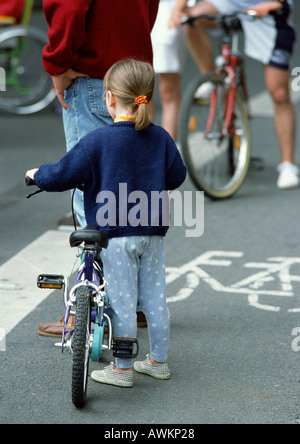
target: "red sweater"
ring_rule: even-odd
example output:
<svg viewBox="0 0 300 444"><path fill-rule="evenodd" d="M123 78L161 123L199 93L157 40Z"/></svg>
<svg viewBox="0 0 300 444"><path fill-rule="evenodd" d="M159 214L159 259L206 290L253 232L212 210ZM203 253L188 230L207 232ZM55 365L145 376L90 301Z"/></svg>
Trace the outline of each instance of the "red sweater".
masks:
<svg viewBox="0 0 300 444"><path fill-rule="evenodd" d="M24 7L25 1L26 0L0 0L0 16L10 16L15 17L18 21L21 19Z"/></svg>
<svg viewBox="0 0 300 444"><path fill-rule="evenodd" d="M115 62L125 58L135 58L152 63L153 54L150 33L154 24L158 8L159 0L44 0L43 5L45 14L49 27L48 35L49 43L43 50L43 62L45 69L49 74L56 75L66 72L70 68L95 78L104 78L107 71Z"/></svg>

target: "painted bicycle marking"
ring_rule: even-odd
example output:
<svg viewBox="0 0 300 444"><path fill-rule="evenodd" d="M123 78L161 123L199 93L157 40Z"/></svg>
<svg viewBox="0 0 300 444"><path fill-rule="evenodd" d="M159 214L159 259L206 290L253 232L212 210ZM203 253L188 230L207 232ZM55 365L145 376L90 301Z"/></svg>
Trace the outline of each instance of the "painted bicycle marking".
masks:
<svg viewBox="0 0 300 444"><path fill-rule="evenodd" d="M229 251L208 251L181 267L175 268L167 268L167 276L166 281L168 286L178 279L185 278L185 284L176 294L167 298L168 303L178 302L189 298L194 292L199 285L203 282L210 286L213 290L219 293L227 293L245 295L248 297L249 305L258 309L274 312L279 312L282 308L277 304L268 304L260 302L262 297L272 297L272 302L274 298L292 298L295 296L294 283L300 282L300 270L298 275L292 273L292 267L300 263L300 258L294 257L279 257L269 258L264 262L251 262L243 264L243 268L248 269L258 269L259 271L231 285L224 285L210 274L205 267L231 267L237 265L233 262L239 260L245 255L241 252ZM287 312L300 312L300 308L290 308Z"/></svg>

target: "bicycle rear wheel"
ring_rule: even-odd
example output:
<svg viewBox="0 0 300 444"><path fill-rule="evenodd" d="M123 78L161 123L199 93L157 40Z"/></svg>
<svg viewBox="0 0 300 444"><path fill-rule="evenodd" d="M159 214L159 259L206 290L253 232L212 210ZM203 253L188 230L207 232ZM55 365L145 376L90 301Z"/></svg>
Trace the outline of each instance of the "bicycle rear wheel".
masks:
<svg viewBox="0 0 300 444"><path fill-rule="evenodd" d="M83 407L85 403L86 392L87 388L88 373L90 354L90 289L87 287L83 287L77 291L76 297L77 301L76 308L76 318L72 344L73 354L72 381L72 401L75 406L79 408Z"/></svg>
<svg viewBox="0 0 300 444"><path fill-rule="evenodd" d="M50 76L46 72L42 63L42 52L43 48L48 42L47 35L37 28L29 26L11 26L0 30L0 66L4 68L5 77L1 83L0 104L0 109L15 114L32 114L43 109L52 103L56 96Z"/></svg>
<svg viewBox="0 0 300 444"><path fill-rule="evenodd" d="M204 191L207 196L213 199L222 199L230 197L238 190L244 181L249 167L251 147L251 138L249 120L242 98L237 91L234 110L234 118L226 136L223 131L228 98L228 85L224 76L212 73L200 77L190 84L183 97L179 123L179 141L181 145L182 153L191 179L197 189ZM213 92L215 107L213 107L211 98L196 98L198 89L206 84L205 89Z"/></svg>

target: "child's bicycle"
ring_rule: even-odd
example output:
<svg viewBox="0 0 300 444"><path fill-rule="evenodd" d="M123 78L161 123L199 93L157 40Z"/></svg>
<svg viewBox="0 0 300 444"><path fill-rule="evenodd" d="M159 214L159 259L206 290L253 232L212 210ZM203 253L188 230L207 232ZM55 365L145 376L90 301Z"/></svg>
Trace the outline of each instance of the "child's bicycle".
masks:
<svg viewBox="0 0 300 444"><path fill-rule="evenodd" d="M102 355L102 350L113 350L113 356L124 359L135 358L138 354L139 349L137 339L113 338L113 331L110 317L107 312L109 308L109 302L105 290L107 283L103 274L103 266L100 255L102 249L108 247L108 237L93 226L88 226L84 229L74 231L70 236L70 244L71 248L78 247L81 251L81 264L73 287L69 288L68 281L62 275L54 275L42 274L38 276L37 284L40 289L63 289L66 309L64 319L64 327L61 346L63 352L65 348L69 349L73 355L72 378L72 402L77 408L82 408L85 403L88 378L89 361L98 362ZM67 327L70 315L75 316L75 325L74 330L69 331ZM35 185L31 179L27 178L25 182L27 186ZM28 199L42 190L38 191L27 196Z"/></svg>
<svg viewBox="0 0 300 444"><path fill-rule="evenodd" d="M26 0L24 6L22 17L20 23L16 23L15 17L4 16L0 17L0 64L1 68L0 77L0 110L16 114L24 115L31 114L41 111L52 103L56 96L51 77L45 72L42 62L42 52L43 48L48 42L48 38L46 32L30 24L34 0Z"/></svg>
<svg viewBox="0 0 300 444"><path fill-rule="evenodd" d="M216 59L216 68L215 72L200 76L191 82L184 94L182 104L179 122L179 140L185 162L194 185L212 199L223 199L232 196L240 187L244 181L249 168L251 148L251 135L250 130L248 97L244 65L239 50L239 40L242 29L239 17L242 13L235 13L228 15L219 15L215 16L205 15L183 18L181 23L193 26L196 20L204 19L217 23L222 30L222 47L221 54Z"/></svg>

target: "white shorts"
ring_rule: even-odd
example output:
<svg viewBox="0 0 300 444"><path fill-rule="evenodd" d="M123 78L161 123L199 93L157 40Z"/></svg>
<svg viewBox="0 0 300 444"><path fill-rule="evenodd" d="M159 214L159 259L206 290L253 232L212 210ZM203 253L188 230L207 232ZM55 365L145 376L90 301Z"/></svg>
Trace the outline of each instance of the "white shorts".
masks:
<svg viewBox="0 0 300 444"><path fill-rule="evenodd" d="M187 51L184 39L183 30L181 29L172 29L168 28L168 24L172 10L177 0L160 0L159 8L156 22L152 31L152 41L154 57L154 69L157 74L170 73L182 73ZM191 5L196 3L192 0Z"/></svg>
<svg viewBox="0 0 300 444"><path fill-rule="evenodd" d="M292 0L287 0L284 9L284 14L276 16L269 16L262 19L254 20L246 16L240 16L245 36L245 53L249 56L261 62L266 65L270 65L282 69L288 70L290 63L296 37L295 28L289 20L290 13L292 8ZM218 10L221 14L225 14L239 11L243 11L248 8L262 2L262 0L209 0Z"/></svg>

